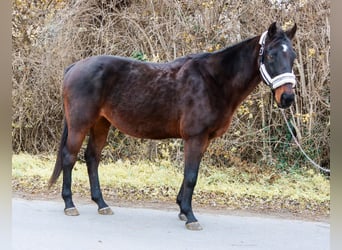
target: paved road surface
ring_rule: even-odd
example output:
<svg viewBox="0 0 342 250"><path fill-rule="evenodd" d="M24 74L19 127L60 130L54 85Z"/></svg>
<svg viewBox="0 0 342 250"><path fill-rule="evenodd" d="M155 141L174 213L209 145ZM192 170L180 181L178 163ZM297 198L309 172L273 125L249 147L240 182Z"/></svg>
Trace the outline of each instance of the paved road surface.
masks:
<svg viewBox="0 0 342 250"><path fill-rule="evenodd" d="M189 231L185 229L184 222L177 219L177 211L133 208L112 207L115 214L110 216L98 215L94 204L77 205L81 215L76 217L70 217L63 215L63 202L49 201L29 201L13 197L12 210L12 241L14 250L109 250L113 249L128 250L132 249L137 250L143 249L154 250L202 250L214 249L252 250L329 250L329 239L330 227L328 223L245 216L237 216L196 213L204 229L200 231Z"/></svg>

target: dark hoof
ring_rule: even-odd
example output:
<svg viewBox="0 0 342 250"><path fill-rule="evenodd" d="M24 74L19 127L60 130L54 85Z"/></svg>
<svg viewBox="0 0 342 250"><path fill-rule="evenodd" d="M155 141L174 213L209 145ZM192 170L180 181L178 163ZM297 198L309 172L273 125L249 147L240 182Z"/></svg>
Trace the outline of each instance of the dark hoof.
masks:
<svg viewBox="0 0 342 250"><path fill-rule="evenodd" d="M74 207L70 207L72 208L68 208L64 209L64 211L65 215L70 216L78 216L79 214L78 210Z"/></svg>
<svg viewBox="0 0 342 250"><path fill-rule="evenodd" d="M181 221L187 221L187 218L185 214L183 213L179 213L179 215L178 216Z"/></svg>
<svg viewBox="0 0 342 250"><path fill-rule="evenodd" d="M193 222L189 223L186 223L186 228L189 230L195 231L199 231L203 229L199 222Z"/></svg>
<svg viewBox="0 0 342 250"><path fill-rule="evenodd" d="M111 208L109 207L105 207L98 210L98 212L99 214L104 215L112 215L114 214Z"/></svg>

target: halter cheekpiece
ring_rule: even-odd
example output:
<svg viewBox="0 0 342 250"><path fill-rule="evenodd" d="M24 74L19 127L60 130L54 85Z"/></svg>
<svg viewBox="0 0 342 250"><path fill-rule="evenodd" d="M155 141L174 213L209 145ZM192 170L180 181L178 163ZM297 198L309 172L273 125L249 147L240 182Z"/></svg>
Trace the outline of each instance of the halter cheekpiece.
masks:
<svg viewBox="0 0 342 250"><path fill-rule="evenodd" d="M265 45L265 41L267 36L268 31L265 31L261 36L259 42L261 46L259 53L259 69L261 74L264 81L271 89L275 89L283 85L288 83L292 83L292 87L295 87L296 83L296 79L292 69L292 73L286 73L280 74L272 78L271 77L267 71L265 64L263 62L263 57Z"/></svg>

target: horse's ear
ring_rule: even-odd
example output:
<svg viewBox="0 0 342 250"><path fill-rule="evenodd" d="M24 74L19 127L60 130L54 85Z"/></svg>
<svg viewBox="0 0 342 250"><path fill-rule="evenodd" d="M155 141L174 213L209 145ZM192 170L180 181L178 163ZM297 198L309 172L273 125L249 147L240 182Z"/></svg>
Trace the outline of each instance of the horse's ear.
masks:
<svg viewBox="0 0 342 250"><path fill-rule="evenodd" d="M289 39L290 38L292 40L296 32L297 28L297 24L295 23L293 27L290 29L286 31L285 32Z"/></svg>
<svg viewBox="0 0 342 250"><path fill-rule="evenodd" d="M268 30L268 35L270 38L274 36L276 34L277 30L277 23L275 22L271 24Z"/></svg>

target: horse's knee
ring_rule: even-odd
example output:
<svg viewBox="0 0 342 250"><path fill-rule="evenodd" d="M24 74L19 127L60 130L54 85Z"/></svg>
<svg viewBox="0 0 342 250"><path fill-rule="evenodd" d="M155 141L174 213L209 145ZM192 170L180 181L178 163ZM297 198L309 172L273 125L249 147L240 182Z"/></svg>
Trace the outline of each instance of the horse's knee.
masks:
<svg viewBox="0 0 342 250"><path fill-rule="evenodd" d="M194 171L189 171L185 173L184 178L184 182L187 188L194 188L196 185L197 181L198 173Z"/></svg>

